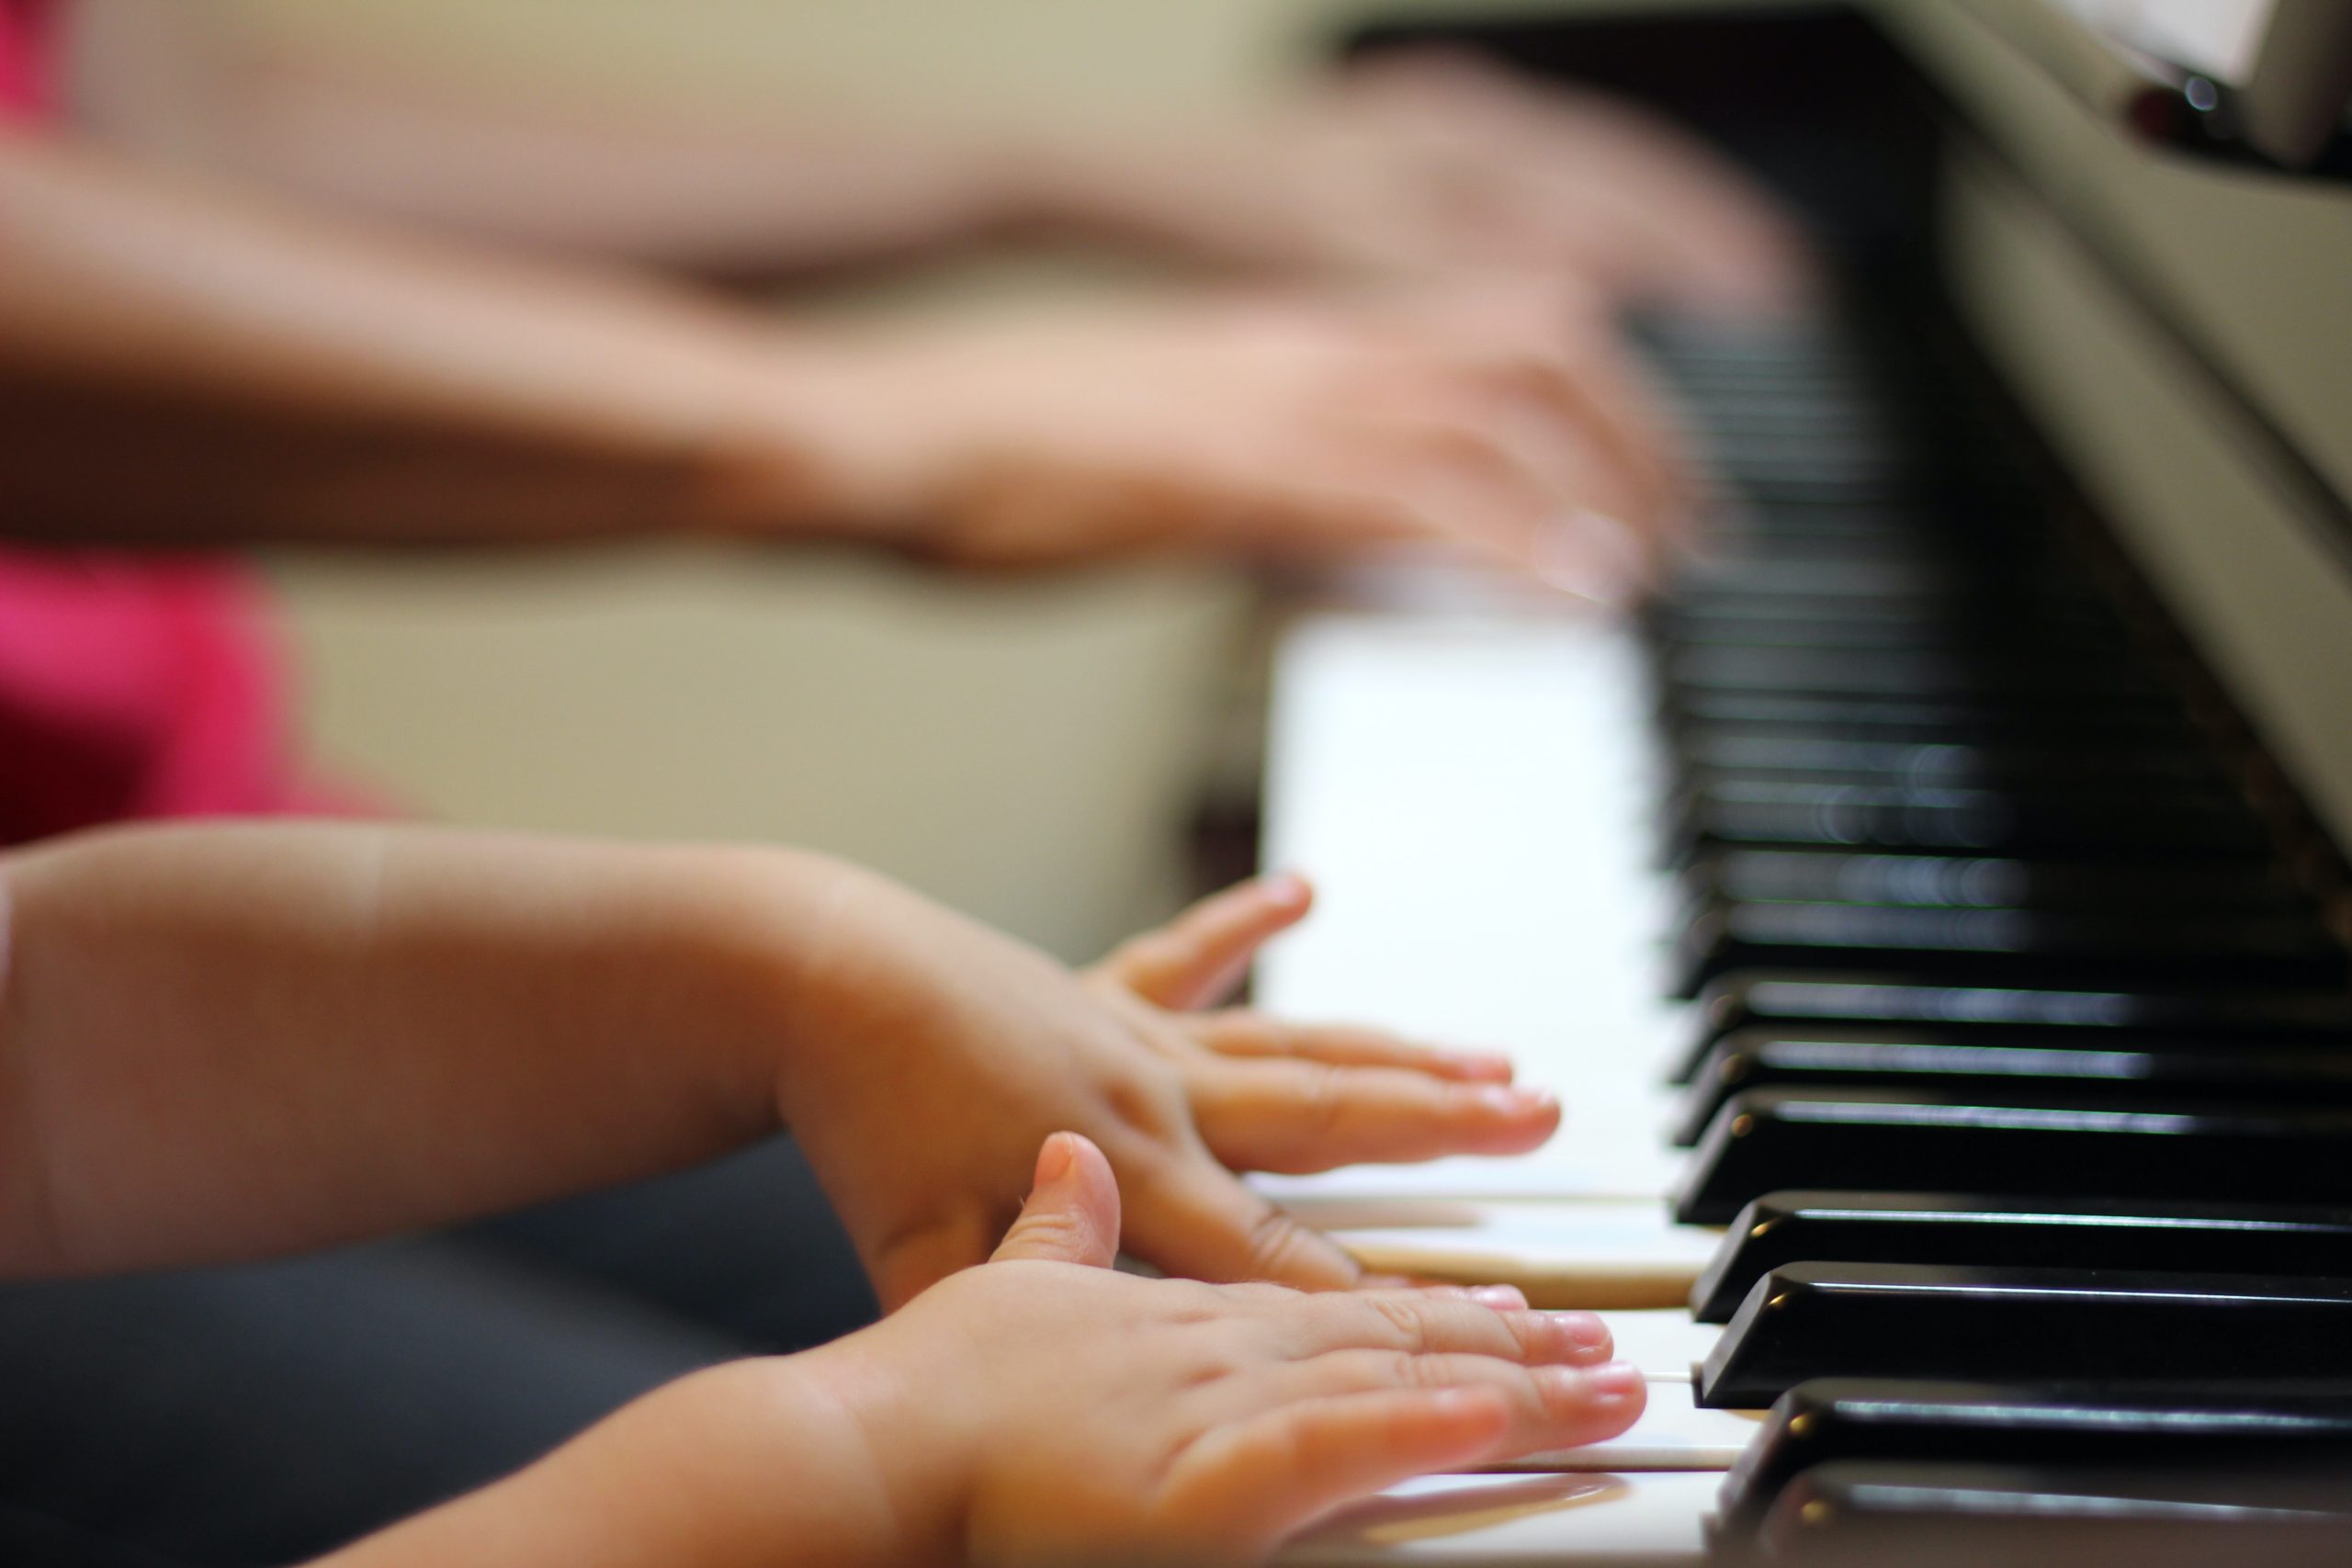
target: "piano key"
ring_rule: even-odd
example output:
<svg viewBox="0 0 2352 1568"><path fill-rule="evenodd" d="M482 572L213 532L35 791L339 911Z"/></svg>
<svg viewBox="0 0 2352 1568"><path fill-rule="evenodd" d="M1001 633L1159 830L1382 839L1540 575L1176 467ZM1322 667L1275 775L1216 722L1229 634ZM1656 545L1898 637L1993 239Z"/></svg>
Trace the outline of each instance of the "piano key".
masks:
<svg viewBox="0 0 2352 1568"><path fill-rule="evenodd" d="M2303 1202L2352 1207L2352 1111L2278 1107L2116 1103L2105 1108L2003 1106L1917 1091L1755 1089L1732 1096L1709 1125L1682 1179L1675 1213L1686 1224L1727 1224L1752 1199L1781 1190L1942 1190L2030 1195L2057 1191L2120 1199Z"/></svg>
<svg viewBox="0 0 2352 1568"><path fill-rule="evenodd" d="M1698 1274L1715 1255L1719 1232L1668 1224L1658 1200L1474 1202L1421 1198L1379 1200L1306 1195L1287 1199L1286 1208L1330 1235L1363 1266L1375 1271L1467 1284L1505 1281L1519 1286L1538 1308L1667 1308L1685 1304Z"/></svg>
<svg viewBox="0 0 2352 1568"><path fill-rule="evenodd" d="M1707 1559L1702 1522L1721 1478L1710 1472L1433 1475L1401 1483L1373 1498L1345 1506L1294 1540L1277 1558L1283 1568L1336 1568L1340 1565L1406 1563L1500 1565L1573 1562L1622 1568L1701 1568Z"/></svg>
<svg viewBox="0 0 2352 1568"><path fill-rule="evenodd" d="M1697 1322L1687 1309L1679 1305L1670 1309L1600 1310L1599 1314L1611 1330L1615 1359L1630 1362L1652 1382L1689 1382L1696 1366L1716 1347L1721 1332L1717 1325Z"/></svg>
<svg viewBox="0 0 2352 1568"><path fill-rule="evenodd" d="M2201 1477L1991 1464L1842 1461L1811 1469L1790 1482L1758 1532L1761 1551L1814 1564L1973 1565L1997 1561L2017 1568L2129 1562L2142 1568L2200 1568L2215 1561L2290 1562L2307 1565L2352 1562L2352 1489L2340 1477L2211 1473Z"/></svg>
<svg viewBox="0 0 2352 1568"><path fill-rule="evenodd" d="M1699 856L1683 875L1693 891L1739 902L1839 903L1944 908L2228 908L2309 912L2312 907L2274 863L2206 858L2180 864L2120 862L2074 862L1983 856L1917 855L1811 849L1723 848Z"/></svg>
<svg viewBox="0 0 2352 1568"><path fill-rule="evenodd" d="M1502 1471L1703 1472L1719 1475L1731 1470L1758 1438L1768 1416L1764 1410L1706 1409L1697 1404L1689 1365L1674 1376L1647 1382L1645 1408L1631 1428L1615 1438L1577 1449L1538 1452L1481 1467Z"/></svg>
<svg viewBox="0 0 2352 1568"><path fill-rule="evenodd" d="M2099 1105L2122 1095L2135 1100L2194 1101L2200 1104L2337 1105L2352 1103L2352 1054L2333 1046L2272 1045L2245 1042L2162 1042L2128 1036L2093 1043L2052 1033L1967 1040L1927 1038L1813 1037L1802 1032L1741 1031L1716 1043L1690 1080L1670 1131L1678 1146L1693 1146L1733 1095L1757 1089L1826 1090L1876 1089L2004 1105Z"/></svg>
<svg viewBox="0 0 2352 1568"><path fill-rule="evenodd" d="M1665 706L1682 709L1707 698L1809 696L1866 702L1964 705L2021 711L2118 708L2164 718L2177 715L2177 700L2114 661L2066 660L1999 663L1916 650L1862 650L1701 646L1674 653L1658 673Z"/></svg>
<svg viewBox="0 0 2352 1568"><path fill-rule="evenodd" d="M2110 990L1924 984L1893 974L1748 970L1722 975L1702 990L1696 1013L1698 1027L1675 1069L1675 1081L1687 1081L1714 1041L1737 1029L1816 1023L1923 1023L1953 1030L2031 1028L2091 1032L2120 1032L2183 1039L2265 1039L2279 1043L2336 1041L2352 1046L2352 998L2335 990L2139 988Z"/></svg>
<svg viewBox="0 0 2352 1568"><path fill-rule="evenodd" d="M1695 903L1673 942L1668 974L1673 996L1690 998L1721 975L1740 970L1868 967L1899 969L1917 979L1973 984L2129 984L2156 982L2313 987L2339 987L2352 969L2352 959L2312 918L2229 909L2208 915L2161 909L2138 912L1989 908L1926 908L1838 902L1728 900L1705 897Z"/></svg>
<svg viewBox="0 0 2352 1568"><path fill-rule="evenodd" d="M2267 857L2272 847L2268 834L2243 802L2207 792L2142 787L2009 790L1902 785L1830 784L1714 777L1668 805L1667 840L1679 862L1714 845L1763 844L1827 848L1852 847L2006 854L2042 852L2084 857Z"/></svg>
<svg viewBox="0 0 2352 1568"><path fill-rule="evenodd" d="M1362 1166L1312 1177L1251 1179L1277 1196L1465 1199L1613 1197L1659 1201L1681 1160L1660 1132L1671 1102L1657 1070L1682 1038L1681 1010L1664 1001L1655 940L1671 889L1642 855L1641 818L1653 795L1636 696L1637 645L1622 625L1560 619L1485 621L1433 616L1323 616L1296 627L1279 653L1264 837L1266 863L1315 870L1320 892L1316 918L1269 948L1257 972L1259 1003L1295 1016L1351 1019L1427 1038L1510 1052L1524 1080L1557 1088L1566 1106L1566 1131L1526 1158L1461 1157L1408 1167Z"/></svg>
<svg viewBox="0 0 2352 1568"><path fill-rule="evenodd" d="M2309 1386L2317 1379L2352 1386L2352 1279L1939 1265L1804 1262L1781 1267L1758 1281L1698 1371L1699 1404L1709 1407L1764 1408L1809 1378L1858 1377L1965 1382L2067 1382L2203 1385L2237 1397Z"/></svg>
<svg viewBox="0 0 2352 1568"><path fill-rule="evenodd" d="M1753 1200L1735 1217L1721 1246L1690 1292L1691 1313L1700 1323L1728 1323L1757 1281L1773 1269L1798 1262L1858 1262L2182 1270L2210 1274L2319 1275L2340 1271L2352 1252L2352 1210L2177 1201L2161 1203L1958 1194L1852 1191L1781 1191Z"/></svg>
<svg viewBox="0 0 2352 1568"><path fill-rule="evenodd" d="M1655 636L1669 648L1753 648L1838 652L1928 651L1953 654L1996 647L2011 651L2029 648L2064 657L2086 655L2111 660L2122 652L2121 628L2094 616L2017 625L2014 616L1961 613L1939 615L1821 614L1821 606L1736 600L1684 604L1657 613L1651 622Z"/></svg>
<svg viewBox="0 0 2352 1568"><path fill-rule="evenodd" d="M1719 1514L1721 1538L1736 1540L1756 1530L1790 1481L1816 1465L1851 1460L1912 1462L1995 1461L2007 1464L2186 1473L2254 1467L2279 1473L2293 1466L2321 1463L2352 1469L2352 1399L2342 1395L2267 1394L2258 1401L2095 1393L2069 1393L2000 1385L1825 1378L1799 1384L1780 1399L1725 1480Z"/></svg>
<svg viewBox="0 0 2352 1568"><path fill-rule="evenodd" d="M1931 699L1797 692L1683 689L1657 714L1677 746L1691 737L1721 733L1771 733L1809 738L1963 744L2035 742L2062 738L2132 746L2188 742L2185 719L2160 703L2102 704L2079 701L2024 705L1968 695Z"/></svg>

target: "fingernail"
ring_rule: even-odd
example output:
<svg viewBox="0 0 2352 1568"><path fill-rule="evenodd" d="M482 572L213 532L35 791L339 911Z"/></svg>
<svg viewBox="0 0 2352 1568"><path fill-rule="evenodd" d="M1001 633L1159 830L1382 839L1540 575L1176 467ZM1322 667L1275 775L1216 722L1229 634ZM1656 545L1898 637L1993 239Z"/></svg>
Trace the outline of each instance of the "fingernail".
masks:
<svg viewBox="0 0 2352 1568"><path fill-rule="evenodd" d="M1645 1380L1639 1370L1630 1362L1612 1361L1583 1372L1587 1386L1596 1402L1606 1404L1624 1403L1645 1393Z"/></svg>
<svg viewBox="0 0 2352 1568"><path fill-rule="evenodd" d="M1470 1300L1477 1304L1492 1309L1508 1311L1525 1310L1529 1304L1525 1296L1518 1288L1508 1285L1484 1285L1471 1288L1467 1293Z"/></svg>
<svg viewBox="0 0 2352 1568"><path fill-rule="evenodd" d="M1311 896L1311 885L1304 874L1295 870L1283 869L1263 878L1263 888L1268 895L1285 903L1302 903Z"/></svg>
<svg viewBox="0 0 2352 1568"><path fill-rule="evenodd" d="M1549 586L1604 607L1616 607L1630 598L1642 578L1641 547L1635 531L1613 516L1588 510L1571 513L1543 532L1536 544L1536 574Z"/></svg>
<svg viewBox="0 0 2352 1568"><path fill-rule="evenodd" d="M1532 1373L1547 1391L1587 1409L1620 1406L1641 1397L1645 1391L1642 1373L1629 1362L1614 1361L1590 1369L1555 1365L1532 1368Z"/></svg>
<svg viewBox="0 0 2352 1568"><path fill-rule="evenodd" d="M1478 1102L1487 1110L1504 1116L1520 1117L1544 1113L1558 1107L1556 1097L1547 1090L1514 1086L1494 1085L1477 1090Z"/></svg>
<svg viewBox="0 0 2352 1568"><path fill-rule="evenodd" d="M1033 1178L1033 1190L1046 1188L1057 1183L1069 1172L1074 1157L1069 1136L1058 1134L1050 1136L1042 1146Z"/></svg>
<svg viewBox="0 0 2352 1568"><path fill-rule="evenodd" d="M1507 1080L1516 1069L1511 1058L1499 1054L1470 1051L1447 1052L1448 1057L1463 1070L1485 1077L1498 1077Z"/></svg>
<svg viewBox="0 0 2352 1568"><path fill-rule="evenodd" d="M1592 1312L1566 1311L1548 1314L1552 1322L1568 1342L1572 1352L1579 1359L1606 1358L1613 1348L1613 1338L1605 1322Z"/></svg>

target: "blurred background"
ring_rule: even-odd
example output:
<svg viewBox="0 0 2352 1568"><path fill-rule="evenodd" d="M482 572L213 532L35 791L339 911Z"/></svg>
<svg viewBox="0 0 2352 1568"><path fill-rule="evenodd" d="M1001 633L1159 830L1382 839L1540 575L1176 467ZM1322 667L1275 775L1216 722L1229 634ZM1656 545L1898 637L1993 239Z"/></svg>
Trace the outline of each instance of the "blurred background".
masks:
<svg viewBox="0 0 2352 1568"><path fill-rule="evenodd" d="M1247 706L1253 592L1237 577L1165 568L967 582L848 554L633 551L618 557L428 559L276 557L318 750L426 816L605 834L786 840L847 854L1075 960L1170 908L1186 890L1186 826L1216 778L1253 779ZM720 109L790 96L896 117L979 117L1023 125L1199 118L1259 94L1316 60L1361 6L1335 0L237 0L248 27L311 48L402 56L424 73L532 73L562 92L621 102L670 96ZM1131 260L1035 252L989 256L819 291L827 310L956 310L1152 285Z"/></svg>

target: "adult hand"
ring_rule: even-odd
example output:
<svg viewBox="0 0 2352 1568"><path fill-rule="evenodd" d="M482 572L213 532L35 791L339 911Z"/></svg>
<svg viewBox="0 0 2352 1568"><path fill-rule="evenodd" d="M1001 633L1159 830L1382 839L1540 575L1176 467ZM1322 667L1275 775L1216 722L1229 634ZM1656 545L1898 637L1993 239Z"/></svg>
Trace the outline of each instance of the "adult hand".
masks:
<svg viewBox="0 0 2352 1568"><path fill-rule="evenodd" d="M886 538L924 556L978 567L1031 567L1149 553L1192 552L1271 559L1330 559L1407 544L1544 579L1588 596L1618 597L1638 584L1686 526L1688 501L1669 421L1585 292L1556 285L1494 285L1347 298L1273 295L818 342L801 339L775 412L815 468L777 476L792 487L811 485L858 536Z"/></svg>
<svg viewBox="0 0 2352 1568"><path fill-rule="evenodd" d="M1689 132L1625 100L1524 75L1464 51L1424 50L1380 55L1237 128L1149 148L1069 149L1061 182L1070 211L1234 263L1408 275L1500 268L1578 276L1614 303L1751 315L1802 308L1815 287L1811 263L1793 226L1751 182Z"/></svg>

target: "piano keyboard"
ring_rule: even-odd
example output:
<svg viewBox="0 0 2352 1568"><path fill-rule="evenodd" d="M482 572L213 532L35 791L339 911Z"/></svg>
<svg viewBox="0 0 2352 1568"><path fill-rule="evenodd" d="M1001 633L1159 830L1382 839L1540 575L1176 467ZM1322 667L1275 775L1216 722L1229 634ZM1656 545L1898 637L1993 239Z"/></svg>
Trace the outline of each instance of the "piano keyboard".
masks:
<svg viewBox="0 0 2352 1568"><path fill-rule="evenodd" d="M1621 1439L1485 1476L1430 1478L1347 1514L1298 1544L1288 1560L1687 1563L1725 1545L1779 1550L1946 1521L2290 1521L2352 1511L2352 1484L2275 1497L2278 1472L2352 1454L2352 969L2178 694L2049 515L2036 482L1917 341L1870 355L1836 333L1725 335L1679 329L1653 344L1728 476L1724 536L1636 626L1458 612L1321 615L1296 626L1277 655L1264 857L1320 879L1317 919L1267 956L1260 996L1289 1014L1370 1020L1440 1041L1507 1049L1568 1107L1559 1138L1533 1157L1356 1169L1263 1183L1380 1268L1521 1283L1539 1304L1600 1306L1651 1382L1650 1412Z"/></svg>

